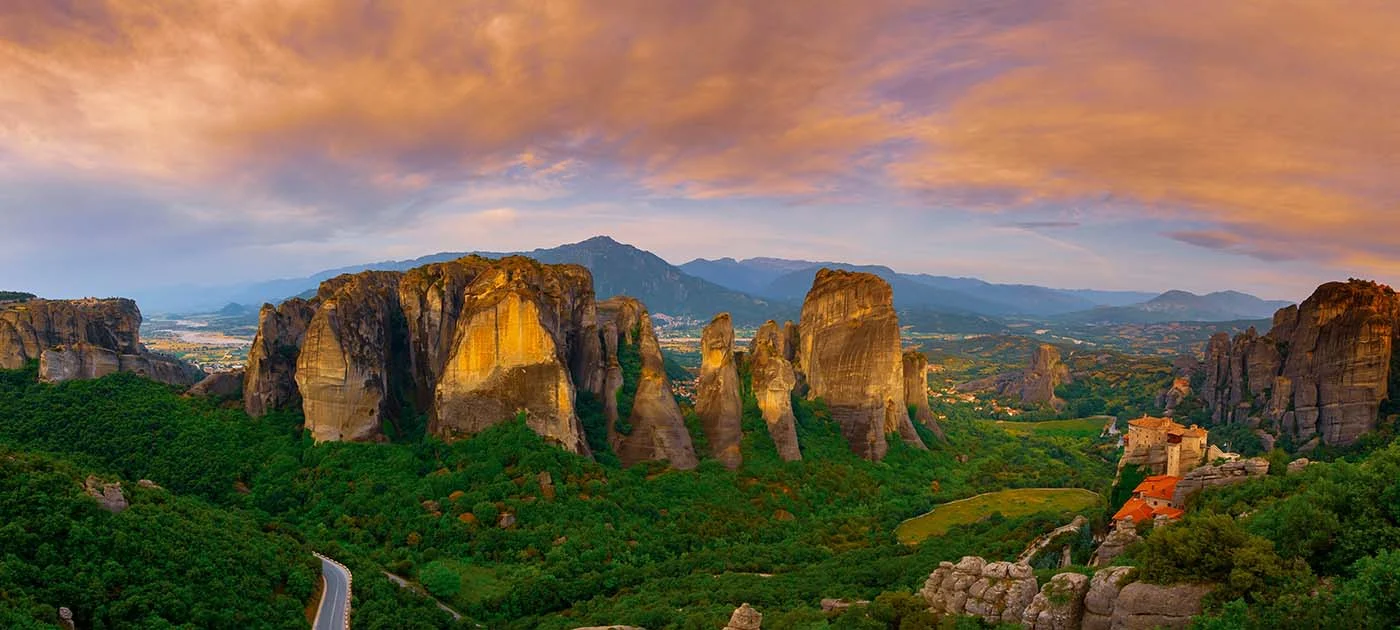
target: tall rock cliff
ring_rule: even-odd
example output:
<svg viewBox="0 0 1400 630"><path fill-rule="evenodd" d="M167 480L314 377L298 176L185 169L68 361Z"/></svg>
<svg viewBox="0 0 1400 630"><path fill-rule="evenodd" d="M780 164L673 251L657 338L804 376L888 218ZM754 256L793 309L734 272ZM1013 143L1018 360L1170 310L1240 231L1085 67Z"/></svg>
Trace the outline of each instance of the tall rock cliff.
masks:
<svg viewBox="0 0 1400 630"><path fill-rule="evenodd" d="M415 405L421 409L433 408L435 386L441 377L454 344L467 287L492 263L488 260L473 256L447 262L427 265L404 272L398 286L398 297L408 329L410 364L415 376Z"/></svg>
<svg viewBox="0 0 1400 630"><path fill-rule="evenodd" d="M1231 340L1222 333L1212 338L1206 350L1202 396L1215 421L1258 425L1265 420L1300 443L1316 437L1326 444L1346 445L1375 428L1382 403L1389 399L1396 364L1395 347L1400 330L1400 299L1391 288L1368 281L1356 280L1323 284L1299 306L1282 309L1275 315L1271 331L1261 337L1252 329Z"/></svg>
<svg viewBox="0 0 1400 630"><path fill-rule="evenodd" d="M570 341L583 338L579 326L586 323L596 337L596 316L591 278L584 269L566 265L545 265L524 257L508 257L490 266L467 287L451 351L435 388L436 411L429 431L445 438L471 435L523 412L531 429L572 452L586 454L590 452L575 407L575 390L569 368Z"/></svg>
<svg viewBox="0 0 1400 630"><path fill-rule="evenodd" d="M888 283L873 274L825 269L819 270L803 304L799 333L798 363L811 397L824 399L852 450L860 456L873 460L882 459L887 451L886 433L898 433L909 445L923 446L909 418L905 400L899 323L892 302L892 291Z"/></svg>
<svg viewBox="0 0 1400 630"><path fill-rule="evenodd" d="M1055 390L1060 384L1068 383L1071 379L1068 367L1063 364L1059 349L1049 344L1040 344L1033 351L1029 365L1007 393L1013 393L1019 396L1023 402L1033 404L1047 404L1058 408L1064 404L1055 394Z"/></svg>
<svg viewBox="0 0 1400 630"><path fill-rule="evenodd" d="M796 421L792 406L792 394L797 381L790 359L792 346L788 342L788 330L795 330L791 323L781 331L775 321L769 319L754 335L750 348L750 370L753 392L763 418L781 459L788 461L801 460L801 455L796 430Z"/></svg>
<svg viewBox="0 0 1400 630"><path fill-rule="evenodd" d="M260 309L258 330L249 352L245 370L244 391L245 410L250 416L259 417L274 409L299 406L301 401L295 378L297 362L308 326L315 314L315 304L299 298L292 298L275 307L267 303Z"/></svg>
<svg viewBox="0 0 1400 630"><path fill-rule="evenodd" d="M406 368L392 363L407 360L403 319L398 300L399 272L363 272L324 286L318 296L320 303L307 329L295 369L295 380L302 399L306 425L317 441L365 441L382 438L381 427L386 419L397 416L402 404L399 380L407 377Z"/></svg>
<svg viewBox="0 0 1400 630"><path fill-rule="evenodd" d="M127 299L52 300L37 299L0 304L0 369L19 369L31 360L40 360L40 379L51 382L98 378L117 371L132 372L169 384L189 386L204 377L198 369L179 360L149 353L139 341L140 312L135 303Z"/></svg>
<svg viewBox="0 0 1400 630"><path fill-rule="evenodd" d="M740 451L742 405L738 372L734 355L734 332L730 314L718 314L703 330L701 344L701 367L697 382L695 408L709 445L711 455L731 470L743 463Z"/></svg>
<svg viewBox="0 0 1400 630"><path fill-rule="evenodd" d="M648 312L638 301L629 297L615 297L598 304L599 317L607 334L616 334L604 344L617 352L608 357L608 392L623 391L622 397L626 397L625 382L630 376L624 372L630 367L619 360L625 346L633 347L639 355L634 394L630 401L631 406L626 421L631 431L624 434L617 431L617 420L613 420L610 432L619 458L626 466L641 461L668 461L671 466L680 469L694 468L698 462L691 439L664 368L664 360ZM614 394L605 394L605 408L611 406L611 414L619 418L623 414ZM619 367L615 372L611 367L615 362Z"/></svg>
<svg viewBox="0 0 1400 630"><path fill-rule="evenodd" d="M923 353L915 350L906 350L902 357L905 404L914 408L914 420L927 427L940 439L946 439L942 428L933 414L929 404L928 373L928 359Z"/></svg>

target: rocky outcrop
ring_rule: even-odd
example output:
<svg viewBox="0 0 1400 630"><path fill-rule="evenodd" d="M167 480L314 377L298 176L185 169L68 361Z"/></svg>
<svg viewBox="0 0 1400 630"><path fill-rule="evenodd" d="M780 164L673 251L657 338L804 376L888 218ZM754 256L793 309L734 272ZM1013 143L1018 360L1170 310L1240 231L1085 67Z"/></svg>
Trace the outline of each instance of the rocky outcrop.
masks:
<svg viewBox="0 0 1400 630"><path fill-rule="evenodd" d="M1129 547L1143 540L1136 532L1134 528L1124 527L1113 529L1094 552L1088 566L1105 566L1109 564Z"/></svg>
<svg viewBox="0 0 1400 630"><path fill-rule="evenodd" d="M210 374L190 388L186 393L187 396L196 397L210 397L218 399L227 399L241 396L244 389L244 383L245 369L238 369Z"/></svg>
<svg viewBox="0 0 1400 630"><path fill-rule="evenodd" d="M734 611L728 623L723 630L761 630L762 618L762 614L753 609L749 604L745 603Z"/></svg>
<svg viewBox="0 0 1400 630"><path fill-rule="evenodd" d="M569 369L571 341L577 342L586 333L596 334L596 311L590 275L580 267L545 265L524 257L509 257L491 265L467 288L450 354L435 387L436 410L429 431L449 439L474 434L524 412L527 424L537 433L575 453L590 453L575 408L575 390Z"/></svg>
<svg viewBox="0 0 1400 630"><path fill-rule="evenodd" d="M434 409L435 385L439 382L453 348L467 288L492 263L487 259L471 256L452 261L427 265L404 272L397 289L399 302L407 326L409 362L415 378L415 405L421 409Z"/></svg>
<svg viewBox="0 0 1400 630"><path fill-rule="evenodd" d="M796 421L792 406L792 395L797 382L793 366L788 358L792 353L787 330L795 330L790 323L781 331L775 321L769 320L756 331L750 346L750 369L753 392L766 425L780 457L785 461L794 461L802 459L796 431Z"/></svg>
<svg viewBox="0 0 1400 630"><path fill-rule="evenodd" d="M36 299L0 304L0 369L20 369L30 360L39 360L39 379L50 382L98 378L116 372L132 372L166 384L189 386L201 379L204 374L193 366L173 358L156 355L147 351L139 339L140 313L135 303L127 299L89 299L76 300L50 300Z"/></svg>
<svg viewBox="0 0 1400 630"><path fill-rule="evenodd" d="M1040 344L1033 351L1028 368L1001 393L1005 395L1017 395L1023 403L1049 405L1059 409L1065 403L1055 395L1055 390L1059 385L1070 382L1071 378L1068 368L1062 363L1059 349L1049 344Z"/></svg>
<svg viewBox="0 0 1400 630"><path fill-rule="evenodd" d="M701 343L701 366L696 386L695 409L708 442L711 455L732 470L741 465L740 443L742 439L740 384L733 350L734 334L732 322L729 313L719 314L703 329Z"/></svg>
<svg viewBox="0 0 1400 630"><path fill-rule="evenodd" d="M1074 573L1061 573L1052 577L1034 598L1024 612L1020 621L1023 627L1033 630L1078 630L1082 624L1083 612L1083 599L1089 588L1090 578L1085 575Z"/></svg>
<svg viewBox="0 0 1400 630"><path fill-rule="evenodd" d="M608 356L608 390L619 391L626 376L618 369L614 378L613 366L625 345L634 346L640 355L640 368L627 422L631 432L615 437L617 456L626 465L641 461L668 461L673 468L684 469L694 468L698 463L690 437L664 368L664 360L648 312L638 301L629 297L614 297L597 305L605 336L615 331L616 337L604 339L606 351L619 353ZM616 394L605 394L605 409L611 399L615 404ZM612 406L612 413L620 417L620 406ZM616 419L612 427L616 432Z"/></svg>
<svg viewBox="0 0 1400 630"><path fill-rule="evenodd" d="M928 370L928 359L923 353L915 350L906 350L902 356L902 365L905 399L905 405L913 408L914 420L928 428L940 439L946 439L944 432L934 416L929 405Z"/></svg>
<svg viewBox="0 0 1400 630"><path fill-rule="evenodd" d="M95 476L90 475L85 479L84 488L86 494L95 499L102 508L115 514L127 510L129 504L123 493L121 483L103 483Z"/></svg>
<svg viewBox="0 0 1400 630"><path fill-rule="evenodd" d="M1149 630L1186 628L1190 626L1191 618L1202 613L1202 599L1212 589L1204 585L1183 585L1165 586L1136 582L1125 586L1118 595L1113 609L1111 630Z"/></svg>
<svg viewBox="0 0 1400 630"><path fill-rule="evenodd" d="M1172 505L1183 506L1187 498L1207 487L1237 484L1252 478L1266 475L1269 470L1269 462L1263 458L1253 458L1227 462L1217 465L1207 465L1196 468L1186 473L1177 483L1172 501Z"/></svg>
<svg viewBox="0 0 1400 630"><path fill-rule="evenodd" d="M933 612L944 615L968 615L980 617L988 623L1019 623L1039 590L1031 569L1028 565L1005 562L987 562L980 557L966 556L957 563L943 562L929 577L920 592Z"/></svg>
<svg viewBox="0 0 1400 630"><path fill-rule="evenodd" d="M824 399L852 451L869 460L881 460L887 451L886 433L897 433L910 445L923 446L909 418L905 401L899 324L892 302L892 288L882 279L872 274L825 269L819 270L803 304L799 333L798 365L811 397Z"/></svg>
<svg viewBox="0 0 1400 630"><path fill-rule="evenodd" d="M1177 406L1188 399L1191 394L1190 381L1189 377L1176 377L1171 385L1157 397L1156 404L1164 409L1164 415L1169 417L1173 415Z"/></svg>
<svg viewBox="0 0 1400 630"><path fill-rule="evenodd" d="M318 295L319 306L307 329L295 370L295 380L302 399L306 427L317 441L366 441L382 438L381 427L385 419L398 413L401 402L395 398L398 392L392 379L407 375L396 371L390 361L406 355L394 344L403 340L401 313L397 290L399 274L395 272L364 272L323 287Z"/></svg>
<svg viewBox="0 0 1400 630"><path fill-rule="evenodd" d="M1262 336L1252 329L1231 340L1224 333L1213 336L1206 350L1202 396L1215 421L1256 425L1266 421L1301 444L1315 437L1328 444L1346 445L1375 428L1381 403L1388 398L1393 375L1395 339L1400 333L1400 299L1391 288L1368 281L1355 280L1324 284L1299 306L1282 309L1275 314L1271 331Z"/></svg>
<svg viewBox="0 0 1400 630"><path fill-rule="evenodd" d="M250 416L261 417L271 410L300 406L301 400L296 381L296 366L307 329L315 313L315 305L301 298L292 298L275 307L267 303L260 309L258 329L245 364L244 397L245 410Z"/></svg>
<svg viewBox="0 0 1400 630"><path fill-rule="evenodd" d="M1113 626L1113 615L1120 592L1128 583L1134 568L1126 566L1118 566L1099 570L1092 577L1084 599L1081 626L1083 630L1111 630Z"/></svg>

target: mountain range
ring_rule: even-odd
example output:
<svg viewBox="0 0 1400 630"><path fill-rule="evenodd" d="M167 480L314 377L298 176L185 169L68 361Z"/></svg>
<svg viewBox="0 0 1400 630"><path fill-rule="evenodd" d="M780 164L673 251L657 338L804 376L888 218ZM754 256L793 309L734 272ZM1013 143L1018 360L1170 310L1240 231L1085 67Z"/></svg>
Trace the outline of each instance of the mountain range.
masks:
<svg viewBox="0 0 1400 630"><path fill-rule="evenodd" d="M993 332L1002 328L1006 319L1087 323L1104 322L1147 323L1169 321L1224 321L1267 318L1289 302L1263 300L1234 290L1198 296L1181 290L1162 293L1049 288L1035 285L991 283L975 278L899 273L889 267L762 257L737 260L732 258L698 259L676 266L650 252L601 235L579 242L525 252L442 252L410 260L382 261L327 270L310 276L218 287L177 287L137 293L136 298L151 312L193 312L217 309L228 303L256 305L314 291L321 282L342 274L370 270L403 270L474 254L494 259L518 253L550 264L571 263L587 267L593 274L597 296L629 295L640 299L654 313L705 320L717 312L729 311L738 324L755 324L770 318L795 320L802 301L820 267L868 272L887 280L894 290L895 304L906 321L918 327L955 332Z"/></svg>

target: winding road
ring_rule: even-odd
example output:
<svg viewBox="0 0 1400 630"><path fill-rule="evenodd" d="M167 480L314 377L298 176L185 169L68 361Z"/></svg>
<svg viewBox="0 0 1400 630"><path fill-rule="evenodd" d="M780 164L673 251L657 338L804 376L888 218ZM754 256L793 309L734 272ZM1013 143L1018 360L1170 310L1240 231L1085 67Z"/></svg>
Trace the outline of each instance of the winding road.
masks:
<svg viewBox="0 0 1400 630"><path fill-rule="evenodd" d="M351 587L351 573L346 567L320 554L315 554L322 562L322 575L325 586L313 626L313 630L348 630L349 626Z"/></svg>

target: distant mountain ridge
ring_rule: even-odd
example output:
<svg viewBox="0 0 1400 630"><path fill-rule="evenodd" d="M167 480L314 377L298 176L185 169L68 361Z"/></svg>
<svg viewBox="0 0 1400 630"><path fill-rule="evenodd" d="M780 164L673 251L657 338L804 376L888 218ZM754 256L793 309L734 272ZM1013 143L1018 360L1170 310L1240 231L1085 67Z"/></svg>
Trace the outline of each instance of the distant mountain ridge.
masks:
<svg viewBox="0 0 1400 630"><path fill-rule="evenodd" d="M1061 319L1065 321L1086 322L1139 323L1158 323L1172 321L1199 321L1206 322L1257 319L1270 319L1279 309L1291 306L1293 302L1274 300L1265 300L1236 291L1223 291L1200 295L1173 289L1142 303L1116 307L1104 307L1082 312L1068 314Z"/></svg>

